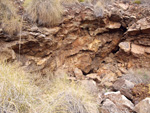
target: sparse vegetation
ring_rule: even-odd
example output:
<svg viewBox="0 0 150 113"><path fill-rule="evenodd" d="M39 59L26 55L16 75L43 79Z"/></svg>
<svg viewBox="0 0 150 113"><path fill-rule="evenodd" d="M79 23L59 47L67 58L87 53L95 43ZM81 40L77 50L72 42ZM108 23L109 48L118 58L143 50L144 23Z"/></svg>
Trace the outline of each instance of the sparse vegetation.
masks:
<svg viewBox="0 0 150 113"><path fill-rule="evenodd" d="M34 80L30 79L29 78L27 74L21 69L17 67L19 66L4 63L0 63L0 110L1 112L22 113L99 113L97 103L94 97L85 90L80 84L75 84L77 83L67 81L65 78L61 79L56 78L52 82L48 80L45 83L45 85L37 86L34 84ZM41 78L41 83L43 83L42 80Z"/></svg>
<svg viewBox="0 0 150 113"><path fill-rule="evenodd" d="M149 77L150 71L146 69L141 68L143 69L139 69L131 70L127 73L129 74L123 75L123 79L124 78L134 83L138 84L142 83L146 84L150 84L150 75Z"/></svg>
<svg viewBox="0 0 150 113"><path fill-rule="evenodd" d="M141 1L140 0L136 0L132 3L139 4L141 4Z"/></svg>
<svg viewBox="0 0 150 113"><path fill-rule="evenodd" d="M31 3L30 2L26 9L30 19L34 22L38 24L38 25L47 26L47 27L59 24L61 21L62 20L63 8L59 0L32 0Z"/></svg>
<svg viewBox="0 0 150 113"><path fill-rule="evenodd" d="M2 27L4 32L10 35L10 36L14 35L18 32L20 31L21 23L19 22L20 20L19 16L17 15L17 11L15 7L13 5L12 1L6 0L0 0L0 24Z"/></svg>

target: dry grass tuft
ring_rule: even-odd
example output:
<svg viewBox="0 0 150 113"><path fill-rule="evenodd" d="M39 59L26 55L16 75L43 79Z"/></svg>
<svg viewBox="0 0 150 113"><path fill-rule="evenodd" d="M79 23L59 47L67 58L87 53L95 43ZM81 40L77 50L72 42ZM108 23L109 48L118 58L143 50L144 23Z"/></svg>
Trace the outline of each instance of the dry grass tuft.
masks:
<svg viewBox="0 0 150 113"><path fill-rule="evenodd" d="M27 113L32 112L34 111L33 107L34 108L33 104L36 99L37 98L33 98L38 94L38 88L31 83L31 81L26 78L26 76L25 72L24 72L16 66L4 63L0 63L0 111L3 113L3 112L10 113L8 112L14 113L18 112L19 113Z"/></svg>
<svg viewBox="0 0 150 113"><path fill-rule="evenodd" d="M62 20L63 8L60 3L59 0L32 0L31 3L30 2L26 9L30 19L34 22L38 24L38 25L47 26L47 27L59 24L61 21Z"/></svg>
<svg viewBox="0 0 150 113"><path fill-rule="evenodd" d="M77 84L73 82L70 83L68 80L64 79L54 79L54 81L51 85L51 89L52 88L49 93L51 95L51 99L50 104L53 106L52 113L85 113L99 113L98 109L98 105L95 99L95 97L87 92L84 87L79 84Z"/></svg>
<svg viewBox="0 0 150 113"><path fill-rule="evenodd" d="M3 29L3 31L11 36L12 36L18 33L19 32L21 27L21 23L19 21L20 18L19 17L16 12L17 12L16 8L14 7L12 1L6 0L0 0L0 23Z"/></svg>
<svg viewBox="0 0 150 113"><path fill-rule="evenodd" d="M16 65L12 64L14 65L4 63L0 63L0 112L13 113L99 113L98 108L98 106L95 97L87 92L80 84L75 84L77 83L67 81L64 77L63 79L57 78L53 79L53 82L47 80L47 82L43 82L43 79L41 79L41 83L40 87L35 85L34 80L30 79L29 78L27 73L26 73Z"/></svg>
<svg viewBox="0 0 150 113"><path fill-rule="evenodd" d="M142 69L144 68L141 69L129 70L129 72L121 77L125 79L126 79L134 83L138 84L142 83L146 84L150 84L150 78L149 74L150 76L150 71L146 69Z"/></svg>

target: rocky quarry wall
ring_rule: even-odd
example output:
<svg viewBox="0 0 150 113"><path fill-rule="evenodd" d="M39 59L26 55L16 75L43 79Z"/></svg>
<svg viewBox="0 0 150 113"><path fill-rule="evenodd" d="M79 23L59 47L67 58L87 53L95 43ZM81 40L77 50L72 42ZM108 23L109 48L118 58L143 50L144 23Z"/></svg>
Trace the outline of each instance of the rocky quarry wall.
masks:
<svg viewBox="0 0 150 113"><path fill-rule="evenodd" d="M150 47L150 21L149 16L150 14L148 6L133 5L121 3L114 4L108 6L103 16L96 16L95 8L91 5L83 4L78 5L66 6L67 9L63 20L61 24L57 26L48 28L43 27L31 26L26 26L24 30L16 36L10 38L0 30L1 56L4 54L9 57L3 57L7 59L19 60L23 63L21 64L29 69L27 70L33 72L40 70L44 75L48 70L55 71L61 68L72 70L72 69L77 68L81 70L85 75L91 73L101 73L101 69L110 70L115 72L121 68L127 69L133 67L149 67L150 59L149 61Z"/></svg>
<svg viewBox="0 0 150 113"><path fill-rule="evenodd" d="M150 10L149 6L133 4L121 2L116 2L111 5L108 5L104 12L103 16L96 12L100 9L96 9L90 4L84 4L70 5L66 6L66 11L63 20L60 25L48 28L44 27L38 27L35 25L31 25L24 23L25 24L22 31L17 36L11 37L4 33L2 29L0 29L0 58L4 60L11 61L18 61L22 67L29 72L33 73L37 72L43 75L47 75L51 73L58 75L68 74L70 77L69 79L77 80L81 80L90 79L94 80L101 86L113 87L117 91L121 92L112 93L104 95L105 97L105 101L102 108L104 113L109 113L109 110L113 109L115 113L119 113L126 110L129 112L135 111L133 110L134 105L121 94L125 95L129 99L136 103L145 98L146 97L150 96L149 92L150 86L144 84L135 86L136 84L143 83L137 80L130 80L135 77L133 76L129 79L130 75L124 76L124 74L128 73L128 70L134 68L150 68ZM140 102L135 109L136 111L140 111L138 106L143 106L145 105L140 103L149 101L148 99ZM115 98L120 98L120 100L113 99ZM126 109L121 107L126 106ZM144 90L138 90L144 88Z"/></svg>

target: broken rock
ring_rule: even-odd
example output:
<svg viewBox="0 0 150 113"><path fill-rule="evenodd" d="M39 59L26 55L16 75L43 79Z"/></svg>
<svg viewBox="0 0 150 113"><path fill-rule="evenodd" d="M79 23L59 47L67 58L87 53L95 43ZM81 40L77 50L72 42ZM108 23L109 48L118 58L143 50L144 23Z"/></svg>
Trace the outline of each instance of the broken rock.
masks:
<svg viewBox="0 0 150 113"><path fill-rule="evenodd" d="M138 103L135 107L135 111L138 113L149 113L150 111L150 98L147 98L143 100Z"/></svg>
<svg viewBox="0 0 150 113"><path fill-rule="evenodd" d="M116 92L108 92L104 94L106 99L109 99L110 100L109 103L111 102L111 105L115 106L114 107L114 111L115 109L118 111L114 112L110 109L113 109L111 107L107 107L107 110L111 112L107 112L110 113L130 113L134 111L134 104L123 95L121 95L120 91ZM104 103L103 105L107 106L106 105L108 104ZM104 106L102 107L106 108Z"/></svg>

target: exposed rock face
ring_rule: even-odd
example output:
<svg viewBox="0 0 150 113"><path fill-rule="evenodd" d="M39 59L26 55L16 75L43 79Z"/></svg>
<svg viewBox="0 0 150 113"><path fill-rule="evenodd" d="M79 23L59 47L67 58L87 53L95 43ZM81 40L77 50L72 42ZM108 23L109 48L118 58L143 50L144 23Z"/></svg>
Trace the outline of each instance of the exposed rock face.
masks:
<svg viewBox="0 0 150 113"><path fill-rule="evenodd" d="M66 6L66 13L62 22L59 26L48 28L33 26L25 26L24 30L17 36L11 38L6 35L0 29L0 43L5 46L4 48L8 49L13 52L13 57L7 58L18 59L22 64L28 71L33 72L39 71L43 74L50 72L57 71L58 69L63 67L63 69L68 70L69 74L76 76L74 73L74 69L77 68L85 75L92 73L96 73L98 77L99 81L101 81L102 85L108 86L112 86L112 83L128 69L132 67L150 67L150 60L149 56L150 50L150 38L149 40L150 32L150 18L149 8L142 5L129 4L128 2L123 2L119 3L115 2L106 9L103 17L95 15L95 11L94 6L85 4ZM137 8L144 9L136 12ZM146 13L147 17L144 17ZM140 13L144 13L143 15Z"/></svg>
<svg viewBox="0 0 150 113"><path fill-rule="evenodd" d="M11 38L4 33L2 29L0 29L0 59L11 61L16 60L20 62L21 66L25 68L28 72L38 72L40 71L43 76L52 72L57 76L63 77L67 74L70 75L69 80L81 80L81 84L83 84L89 91L97 96L100 87L112 88L116 91L121 91L119 92L105 93L105 95L99 94L99 99L102 106L102 113L130 113L135 111L139 113L149 113L149 99L150 98L146 99L145 98L150 96L149 89L150 85L138 84L147 81L143 83L150 84L146 82L150 79L150 78L146 78L147 80L140 81L142 80L136 76L129 76L128 69L136 67L141 68L150 68L150 10L149 6L142 5L132 4L125 0L121 2L115 1L113 5L109 5L105 10L102 18L101 12L97 12L95 7L91 4L87 4L69 5L66 6L66 13L60 25L48 28L42 27L38 27L35 25L31 25L24 26L23 31L16 36L12 37ZM132 100L135 104L142 101L136 105L135 110L133 103L129 100ZM144 99L146 100L140 101Z"/></svg>

